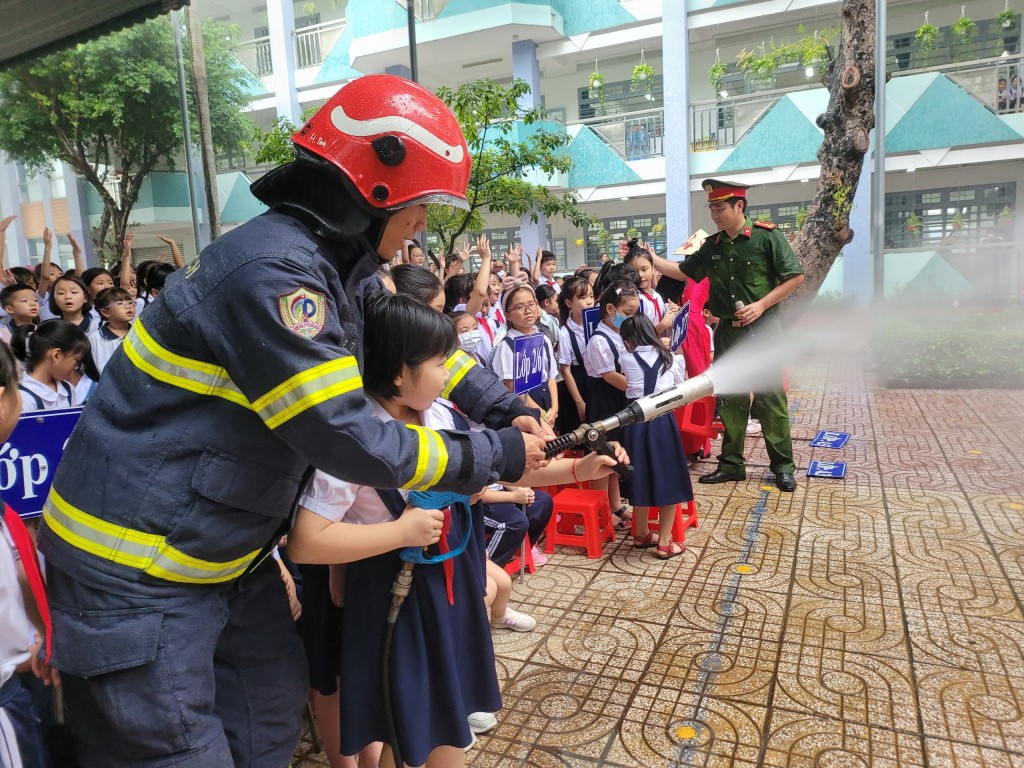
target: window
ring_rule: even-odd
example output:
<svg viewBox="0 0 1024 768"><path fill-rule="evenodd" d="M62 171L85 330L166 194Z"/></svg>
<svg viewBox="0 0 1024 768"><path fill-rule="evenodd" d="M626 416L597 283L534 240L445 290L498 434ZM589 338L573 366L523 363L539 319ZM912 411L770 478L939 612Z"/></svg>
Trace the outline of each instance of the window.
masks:
<svg viewBox="0 0 1024 768"><path fill-rule="evenodd" d="M916 193L899 193L886 195L885 218L885 238L887 247L908 248L938 245L955 234L959 242L979 241L994 234L993 230L1000 225L1006 211L1016 208L1016 184L1009 182L1000 184L926 190ZM911 216L917 216L921 227L916 231L911 227L915 223Z"/></svg>

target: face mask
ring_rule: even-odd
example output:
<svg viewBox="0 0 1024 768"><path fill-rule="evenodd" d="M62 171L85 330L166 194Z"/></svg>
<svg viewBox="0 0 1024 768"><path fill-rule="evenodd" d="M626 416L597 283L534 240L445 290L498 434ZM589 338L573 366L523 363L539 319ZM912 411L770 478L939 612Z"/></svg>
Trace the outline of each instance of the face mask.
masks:
<svg viewBox="0 0 1024 768"><path fill-rule="evenodd" d="M471 330L458 335L459 343L459 348L463 351L468 353L476 350L482 338L480 330Z"/></svg>
<svg viewBox="0 0 1024 768"><path fill-rule="evenodd" d="M612 319L612 323L615 328L619 329L627 318L628 317L618 312L616 314Z"/></svg>

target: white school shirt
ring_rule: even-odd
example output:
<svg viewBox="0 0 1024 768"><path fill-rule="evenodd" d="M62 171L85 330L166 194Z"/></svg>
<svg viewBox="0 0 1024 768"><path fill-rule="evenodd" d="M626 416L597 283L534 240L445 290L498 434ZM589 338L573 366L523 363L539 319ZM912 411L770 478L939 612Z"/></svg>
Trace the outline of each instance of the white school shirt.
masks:
<svg viewBox="0 0 1024 768"><path fill-rule="evenodd" d="M572 320L571 315L565 324L559 330L559 345L557 351L557 362L561 365L572 365L583 364L583 360L576 360L574 350L570 338L570 334L576 337L577 346L582 356L585 356L586 346L584 328Z"/></svg>
<svg viewBox="0 0 1024 768"><path fill-rule="evenodd" d="M561 291L561 287L554 278L549 280L539 275L536 282L536 286L547 285L551 287L555 292L557 296Z"/></svg>
<svg viewBox="0 0 1024 768"><path fill-rule="evenodd" d="M119 337L108 328L108 323L104 323L89 332L88 337L90 342L92 355L98 370L102 372L110 358L123 342L123 337Z"/></svg>
<svg viewBox="0 0 1024 768"><path fill-rule="evenodd" d="M640 309L652 322L656 326L664 319L667 308L664 299L655 290L648 293L639 290L641 304Z"/></svg>
<svg viewBox="0 0 1024 768"><path fill-rule="evenodd" d="M7 528L0 522L0 685L6 683L12 676L16 667L29 658L28 648L34 641L35 630L26 613L21 589L18 579L18 562L20 558Z"/></svg>
<svg viewBox="0 0 1024 768"><path fill-rule="evenodd" d="M318 469L299 500L300 505L333 522L343 521L354 524L374 524L388 522L394 519L373 487L353 483L339 479ZM420 415L425 427L436 430L455 430L454 419L450 410L438 401ZM370 400L373 416L383 421L390 421L394 418L376 401ZM405 500L409 491L399 490Z"/></svg>
<svg viewBox="0 0 1024 768"><path fill-rule="evenodd" d="M496 376L503 381L510 381L514 379L514 352L510 345L502 341L496 343L494 356L492 360L492 368ZM558 371L553 348L549 339L545 335L544 340L546 351L546 358L547 365L544 375L544 382L553 379L557 379ZM526 335L514 329L509 327L505 336L514 339Z"/></svg>
<svg viewBox="0 0 1024 768"><path fill-rule="evenodd" d="M23 387L39 397L43 404L43 409L38 409L35 399L25 392L19 391L23 405L23 412L30 412L40 410L54 410L70 408L78 404L74 394L74 389L69 382L58 382L59 391L55 391L26 373L19 383L19 387Z"/></svg>
<svg viewBox="0 0 1024 768"><path fill-rule="evenodd" d="M627 381L626 398L635 399L644 395L644 372L632 353L628 353L620 358L620 366ZM668 369L660 372L658 376L654 392L659 392L685 380L685 362L682 356L673 355L673 363ZM636 351L648 365L662 365L656 349L652 345L638 346Z"/></svg>
<svg viewBox="0 0 1024 768"><path fill-rule="evenodd" d="M585 367L588 375L592 378L603 378L603 374L616 371L615 359L608 343L608 336L617 351L621 367L621 360L628 353L617 330L609 328L605 323L600 322L591 337L584 354Z"/></svg>

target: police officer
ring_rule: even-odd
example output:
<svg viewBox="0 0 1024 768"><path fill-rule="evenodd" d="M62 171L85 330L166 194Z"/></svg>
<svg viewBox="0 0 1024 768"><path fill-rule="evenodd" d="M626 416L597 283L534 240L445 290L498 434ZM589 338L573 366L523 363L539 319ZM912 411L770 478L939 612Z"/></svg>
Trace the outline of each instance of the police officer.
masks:
<svg viewBox="0 0 1024 768"><path fill-rule="evenodd" d="M706 239L703 245L680 264L656 256L656 268L670 277L700 279L709 278L710 294L707 305L712 313L722 319L715 332L716 355L720 356L753 331L764 341L781 336L782 330L777 305L803 282L803 270L788 242L772 223L751 221L747 214L746 185L707 178L701 185L707 193L711 217L720 231ZM776 485L783 491L792 492L796 485L788 406L780 365L776 385L769 390L755 393L752 405L748 394L717 396L717 406L724 428L722 449L716 470L699 478L700 483L711 484L745 480L744 440L751 410L760 421Z"/></svg>
<svg viewBox="0 0 1024 768"><path fill-rule="evenodd" d="M277 768L288 764L300 732L307 682L303 656L277 566L268 555L287 525L303 476L312 465L345 480L386 488L441 489L472 493L497 480L513 482L543 458L539 424L496 378L457 350L447 362L450 375L445 392L468 416L497 430L453 434L374 418L360 385L361 291L367 279L424 225L427 202L464 207L471 162L459 125L447 107L425 88L393 76L367 76L345 86L293 137L297 158L256 181L252 190L271 210L216 240L187 269L174 273L110 362L67 447L45 507L40 546L46 555L53 610L55 665L61 670L70 723L82 765L217 768L231 765Z"/></svg>

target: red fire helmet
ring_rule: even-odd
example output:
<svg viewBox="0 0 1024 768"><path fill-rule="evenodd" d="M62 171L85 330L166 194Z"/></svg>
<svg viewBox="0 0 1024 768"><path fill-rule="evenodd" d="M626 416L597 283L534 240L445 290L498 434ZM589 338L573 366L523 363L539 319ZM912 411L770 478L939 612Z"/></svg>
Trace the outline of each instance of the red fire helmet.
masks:
<svg viewBox="0 0 1024 768"><path fill-rule="evenodd" d="M459 123L445 103L424 87L394 75L367 75L344 85L292 138L297 145L331 162L346 175L369 205L382 210L391 210L425 203L440 203L468 209L466 194L470 176L471 158Z"/></svg>

